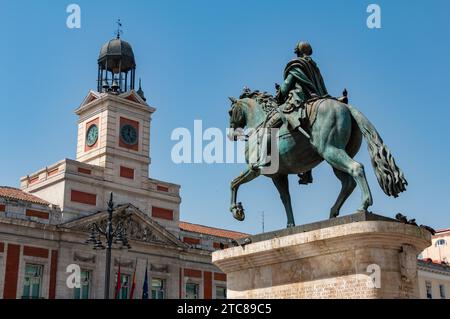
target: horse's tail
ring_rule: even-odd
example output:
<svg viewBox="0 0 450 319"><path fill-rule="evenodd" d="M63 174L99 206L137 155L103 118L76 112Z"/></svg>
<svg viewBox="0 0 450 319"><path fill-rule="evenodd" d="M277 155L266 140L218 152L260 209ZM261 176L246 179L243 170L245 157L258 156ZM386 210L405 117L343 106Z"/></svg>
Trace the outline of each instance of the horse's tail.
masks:
<svg viewBox="0 0 450 319"><path fill-rule="evenodd" d="M406 190L407 182L402 171L396 164L394 158L375 128L363 114L355 108L347 104L347 106L361 131L367 142L372 164L379 184L385 193L389 196L398 197L398 194Z"/></svg>

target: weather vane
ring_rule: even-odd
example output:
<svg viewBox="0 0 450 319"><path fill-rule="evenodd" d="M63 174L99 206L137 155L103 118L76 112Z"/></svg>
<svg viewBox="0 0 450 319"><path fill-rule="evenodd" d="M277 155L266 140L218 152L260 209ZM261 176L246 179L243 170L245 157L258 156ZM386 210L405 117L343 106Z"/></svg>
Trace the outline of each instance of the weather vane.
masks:
<svg viewBox="0 0 450 319"><path fill-rule="evenodd" d="M120 20L120 19L121 18L117 19L116 24L117 22L117 31L116 36L117 34L117 39L120 39L120 35L124 32L121 30L122 24Z"/></svg>

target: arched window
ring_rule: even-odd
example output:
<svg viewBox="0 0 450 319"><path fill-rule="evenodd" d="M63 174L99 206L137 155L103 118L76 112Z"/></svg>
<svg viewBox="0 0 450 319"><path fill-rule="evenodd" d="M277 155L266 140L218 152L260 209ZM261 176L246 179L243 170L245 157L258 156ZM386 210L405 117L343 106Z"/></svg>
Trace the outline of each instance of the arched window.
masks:
<svg viewBox="0 0 450 319"><path fill-rule="evenodd" d="M440 239L436 241L435 245L436 247L438 246L442 246L447 245L447 243L445 239Z"/></svg>

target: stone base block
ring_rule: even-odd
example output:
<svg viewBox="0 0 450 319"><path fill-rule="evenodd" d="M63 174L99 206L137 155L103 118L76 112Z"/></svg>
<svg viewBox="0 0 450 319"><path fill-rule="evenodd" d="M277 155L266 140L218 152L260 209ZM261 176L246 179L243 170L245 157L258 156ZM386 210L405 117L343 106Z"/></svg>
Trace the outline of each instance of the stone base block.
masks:
<svg viewBox="0 0 450 319"><path fill-rule="evenodd" d="M401 223L396 220L369 213L357 213L350 215L315 223L249 237L238 246L214 252L212 256L213 263L227 274L227 298L418 298L417 255L431 244L431 233L424 228L413 225Z"/></svg>

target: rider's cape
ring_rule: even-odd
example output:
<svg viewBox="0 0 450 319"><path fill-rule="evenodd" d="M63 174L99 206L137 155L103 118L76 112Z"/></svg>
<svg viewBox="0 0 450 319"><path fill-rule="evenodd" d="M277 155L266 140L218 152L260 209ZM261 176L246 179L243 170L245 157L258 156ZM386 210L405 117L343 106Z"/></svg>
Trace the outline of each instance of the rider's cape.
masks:
<svg viewBox="0 0 450 319"><path fill-rule="evenodd" d="M289 62L286 67L284 73L285 80L289 74L293 75L300 83L304 91L309 95L308 98L315 97L313 96L319 97L326 96L328 93L326 88L321 74L319 69L316 64L311 57L307 56L297 58Z"/></svg>

